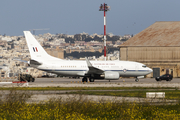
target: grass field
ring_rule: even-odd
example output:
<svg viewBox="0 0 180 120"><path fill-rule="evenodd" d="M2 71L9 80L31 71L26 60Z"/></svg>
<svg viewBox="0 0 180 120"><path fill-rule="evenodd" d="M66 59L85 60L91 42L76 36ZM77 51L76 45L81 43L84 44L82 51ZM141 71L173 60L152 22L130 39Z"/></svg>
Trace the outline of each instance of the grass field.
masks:
<svg viewBox="0 0 180 120"><path fill-rule="evenodd" d="M86 94L101 95L124 96L133 96L144 97L145 92L150 91L156 92L162 91L166 93L166 99L175 99L179 100L180 92L177 88L62 88L56 87L58 88L5 88L7 89L2 88L1 90L10 90L10 93L0 100L0 119L14 120L18 119L19 120L23 119L30 120L40 120L38 119L49 120L59 119L66 120L95 120L100 119L109 120L107 119L116 120L139 120L143 119L150 120L157 120L161 119L172 120L180 119L180 103L174 104L168 104L164 103L163 105L152 104L148 102L143 103L139 104L140 103L117 102L119 101L113 102L95 102L85 99L86 100L78 99L68 99L64 101L60 98L52 98L48 100L37 103L27 103L26 101L30 98L32 94L27 91L32 90L43 90L41 91L50 90L80 90L77 92L72 92L75 94ZM19 93L18 90L23 90L24 92ZM107 90L105 91L93 91L95 90ZM121 91L111 91L113 90L123 90Z"/></svg>
<svg viewBox="0 0 180 120"><path fill-rule="evenodd" d="M125 97L136 97L145 98L146 96L146 92L165 92L165 98L168 99L180 99L180 90L152 90L154 91L150 90L146 90L142 91L139 90L135 91L84 91L72 92L68 92L68 94L74 94L89 95L103 95L110 96Z"/></svg>
<svg viewBox="0 0 180 120"><path fill-rule="evenodd" d="M72 94L95 95L104 95L113 96L130 97L136 97L145 98L146 96L146 92L165 92L165 98L168 99L180 99L180 90L176 88L170 87L172 88L167 87L153 88L155 87L150 88L144 87L68 87L70 88L66 87L18 87L16 88L0 88L0 90L14 90L35 91L59 91L68 90L70 91L65 93L68 94Z"/></svg>

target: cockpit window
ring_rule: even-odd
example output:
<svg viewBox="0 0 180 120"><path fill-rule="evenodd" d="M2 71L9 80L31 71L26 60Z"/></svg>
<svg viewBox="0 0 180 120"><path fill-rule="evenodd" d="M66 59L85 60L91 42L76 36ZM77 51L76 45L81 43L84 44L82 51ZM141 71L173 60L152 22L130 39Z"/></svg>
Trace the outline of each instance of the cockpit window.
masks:
<svg viewBox="0 0 180 120"><path fill-rule="evenodd" d="M146 65L141 66L145 68L146 68Z"/></svg>

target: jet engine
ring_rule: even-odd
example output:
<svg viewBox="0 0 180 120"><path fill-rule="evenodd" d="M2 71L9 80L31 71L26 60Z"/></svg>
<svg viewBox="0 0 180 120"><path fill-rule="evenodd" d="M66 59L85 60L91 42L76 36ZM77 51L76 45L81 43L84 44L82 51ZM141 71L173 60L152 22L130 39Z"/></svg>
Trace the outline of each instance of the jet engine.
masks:
<svg viewBox="0 0 180 120"><path fill-rule="evenodd" d="M106 73L105 71L103 75L100 76L103 77L105 78L103 79L110 80L118 80L120 76L118 72L116 72L106 71Z"/></svg>

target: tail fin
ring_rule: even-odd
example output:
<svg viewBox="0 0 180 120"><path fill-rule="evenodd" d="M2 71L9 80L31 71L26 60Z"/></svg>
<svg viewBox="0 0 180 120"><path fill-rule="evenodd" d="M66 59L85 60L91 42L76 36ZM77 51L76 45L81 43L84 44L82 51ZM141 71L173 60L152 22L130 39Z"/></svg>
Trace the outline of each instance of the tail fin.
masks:
<svg viewBox="0 0 180 120"><path fill-rule="evenodd" d="M44 60L42 61L47 60L54 60L57 59L55 60L59 59L54 57L52 56L51 56L48 54L47 53L43 48L34 37L31 33L30 31L24 31L24 33L26 40L29 50L32 61L33 60L41 61Z"/></svg>

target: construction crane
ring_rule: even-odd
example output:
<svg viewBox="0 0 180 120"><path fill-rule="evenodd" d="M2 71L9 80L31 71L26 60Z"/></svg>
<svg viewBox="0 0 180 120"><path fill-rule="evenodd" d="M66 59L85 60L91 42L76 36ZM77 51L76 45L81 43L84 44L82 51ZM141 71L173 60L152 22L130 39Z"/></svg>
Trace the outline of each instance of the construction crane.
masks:
<svg viewBox="0 0 180 120"><path fill-rule="evenodd" d="M33 35L35 35L35 31L40 30L49 30L49 28L44 28L46 29L33 29L29 31L33 31Z"/></svg>

